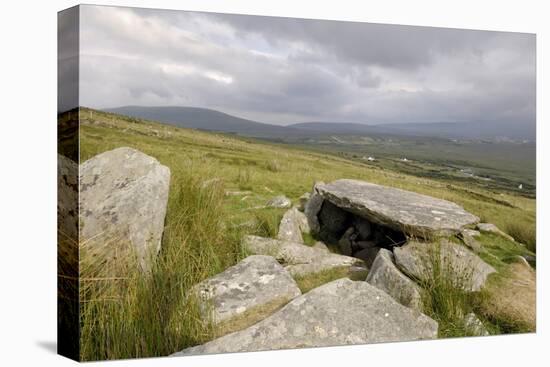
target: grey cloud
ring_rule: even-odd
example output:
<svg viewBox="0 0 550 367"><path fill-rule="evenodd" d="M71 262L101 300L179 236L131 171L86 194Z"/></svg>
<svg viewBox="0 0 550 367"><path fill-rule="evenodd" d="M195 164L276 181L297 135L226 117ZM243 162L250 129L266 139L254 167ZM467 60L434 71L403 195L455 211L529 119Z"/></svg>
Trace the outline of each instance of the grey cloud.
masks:
<svg viewBox="0 0 550 367"><path fill-rule="evenodd" d="M518 123L533 122L535 117L535 36L525 34L295 19L84 6L81 33L82 44L81 61L82 104L92 107L112 107L127 104L156 105L186 105L218 109L244 117L279 124L308 120L378 122L492 121L501 119Z"/></svg>

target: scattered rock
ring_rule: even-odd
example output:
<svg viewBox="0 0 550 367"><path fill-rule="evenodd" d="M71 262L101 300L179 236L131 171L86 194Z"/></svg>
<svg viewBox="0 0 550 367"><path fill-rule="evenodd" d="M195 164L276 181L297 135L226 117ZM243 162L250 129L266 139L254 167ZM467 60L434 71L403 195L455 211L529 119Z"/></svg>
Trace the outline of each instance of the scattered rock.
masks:
<svg viewBox="0 0 550 367"><path fill-rule="evenodd" d="M376 246L374 247L366 248L359 251L354 254L354 257L358 258L364 261L366 266L370 269L378 253L381 248Z"/></svg>
<svg viewBox="0 0 550 367"><path fill-rule="evenodd" d="M439 256L440 269L453 279L456 285L461 287L468 291L479 291L484 285L489 274L495 272L494 268L487 264L476 255L463 246L447 241L443 240L438 243L424 243L413 241L404 246L394 248L394 254L396 263L399 269L409 276L427 282L432 278L434 270L432 264L436 263Z"/></svg>
<svg viewBox="0 0 550 367"><path fill-rule="evenodd" d="M305 215L296 208L290 208L284 215L280 223L279 229L277 237L278 239L292 242L303 243L302 232L308 232L309 228Z"/></svg>
<svg viewBox="0 0 550 367"><path fill-rule="evenodd" d="M466 228L461 231L462 235L467 235L471 237L479 237L481 235L479 231L471 229L468 229Z"/></svg>
<svg viewBox="0 0 550 367"><path fill-rule="evenodd" d="M495 234L500 236L510 241L516 242L515 241L515 239L511 236L501 230L495 225L491 223L478 223L477 226L478 229L483 232L487 232Z"/></svg>
<svg viewBox="0 0 550 367"><path fill-rule="evenodd" d="M272 256L253 255L248 257L237 264L195 286L194 291L199 296L201 314L204 320L209 320L217 325L222 325L223 334L247 327L266 317L296 297L302 295L296 283L290 275Z"/></svg>
<svg viewBox="0 0 550 367"><path fill-rule="evenodd" d="M170 169L160 164L156 159L131 148L119 148L100 154L83 163L80 169L80 201L81 241L92 241L102 246L110 241L131 243L135 249L143 269L148 269L148 263L160 250L168 197L170 178Z"/></svg>
<svg viewBox="0 0 550 367"><path fill-rule="evenodd" d="M344 278L323 285L293 300L279 311L249 328L214 340L202 345L186 349L174 355L204 354L232 352L245 352L310 347L316 347L415 340L436 338L438 329L437 322L417 311L404 307L382 291L363 281L353 281Z"/></svg>
<svg viewBox="0 0 550 367"><path fill-rule="evenodd" d="M481 244L472 236L467 232L463 231L459 236L463 243L476 254L482 252L483 248Z"/></svg>
<svg viewBox="0 0 550 367"><path fill-rule="evenodd" d="M298 243L254 236L246 236L243 241L244 248L254 254L261 254L275 257L293 276L304 276L335 268L349 268L350 272L353 272L366 269L362 260L352 257L331 253L321 249L311 247Z"/></svg>
<svg viewBox="0 0 550 367"><path fill-rule="evenodd" d="M303 195L299 197L298 202L298 209L303 212L305 209L306 204L309 200L311 196L311 193L307 192L308 193L304 193Z"/></svg>
<svg viewBox="0 0 550 367"><path fill-rule="evenodd" d="M468 331L477 336L489 336L490 334L481 321L474 313L470 313L465 316L464 320L464 324Z"/></svg>
<svg viewBox="0 0 550 367"><path fill-rule="evenodd" d="M289 208L293 205L290 199L283 195L279 195L269 200L266 204L267 207L278 208Z"/></svg>
<svg viewBox="0 0 550 367"><path fill-rule="evenodd" d="M457 204L447 201L399 189L391 188L357 180L341 179L328 184L318 186L317 190L323 198L338 207L374 223L399 231L406 229L408 234L423 238L439 235L453 235L459 232L463 226L479 222L479 218L467 212Z"/></svg>
<svg viewBox="0 0 550 367"><path fill-rule="evenodd" d="M381 248L369 271L366 281L370 284L382 290L391 296L397 301L403 305L421 311L422 309L421 290L414 282L397 269L394 263L393 254L388 250Z"/></svg>

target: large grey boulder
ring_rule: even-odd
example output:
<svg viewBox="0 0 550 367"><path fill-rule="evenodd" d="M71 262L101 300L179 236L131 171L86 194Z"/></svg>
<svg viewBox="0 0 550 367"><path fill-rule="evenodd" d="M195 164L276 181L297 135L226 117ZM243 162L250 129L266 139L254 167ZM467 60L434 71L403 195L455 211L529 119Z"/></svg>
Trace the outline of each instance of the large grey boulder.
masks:
<svg viewBox="0 0 550 367"><path fill-rule="evenodd" d="M226 333L247 327L266 317L296 297L301 295L300 290L292 277L272 256L254 255L248 257L237 264L195 286L193 290L198 295L201 314L204 320L208 320L215 325L223 325L222 332Z"/></svg>
<svg viewBox="0 0 550 367"><path fill-rule="evenodd" d="M377 256L370 269L366 281L370 284L382 290L391 296L397 301L405 306L418 310L422 310L421 290L411 279L406 276L395 266L393 253L386 249L380 249Z"/></svg>
<svg viewBox="0 0 550 367"><path fill-rule="evenodd" d="M278 239L283 240L300 243L303 243L302 232L309 232L309 226L306 218L304 213L301 212L295 207L288 210L283 216L282 220L281 220L277 237Z"/></svg>
<svg viewBox="0 0 550 367"><path fill-rule="evenodd" d="M371 222L399 231L404 231L408 234L424 238L436 235L449 235L458 233L463 226L478 222L479 218L467 212L460 206L451 202L416 193L394 188L387 187L357 180L341 179L328 184L318 185L317 190L322 197L337 206L356 215L364 218Z"/></svg>
<svg viewBox="0 0 550 367"><path fill-rule="evenodd" d="M260 322L244 330L230 334L201 345L184 350L174 355L185 355L236 352L245 352L294 348L330 346L429 339L437 338L438 323L419 312L403 306L382 291L363 281L354 281L344 278L323 285L295 299L274 314Z"/></svg>
<svg viewBox="0 0 550 367"><path fill-rule="evenodd" d="M319 248L311 247L298 243L254 236L246 236L243 241L243 247L251 253L272 256L276 258L294 277L299 276L304 276L336 268L348 268L350 273L359 272L364 272L366 268L362 260L352 257L335 254Z"/></svg>
<svg viewBox="0 0 550 367"><path fill-rule="evenodd" d="M396 264L403 272L411 277L427 282L431 280L435 272L439 271L450 278L457 287L461 287L467 291L479 291L484 285L488 276L496 270L464 246L444 240L437 243L425 243L413 241L404 246L394 248L394 253Z"/></svg>
<svg viewBox="0 0 550 367"><path fill-rule="evenodd" d="M170 169L160 164L155 158L130 148L118 148L100 154L83 163L80 168L80 203L81 241L88 241L97 246L112 245L122 242L129 242L135 250L143 270L149 267L149 262L160 250L170 183Z"/></svg>

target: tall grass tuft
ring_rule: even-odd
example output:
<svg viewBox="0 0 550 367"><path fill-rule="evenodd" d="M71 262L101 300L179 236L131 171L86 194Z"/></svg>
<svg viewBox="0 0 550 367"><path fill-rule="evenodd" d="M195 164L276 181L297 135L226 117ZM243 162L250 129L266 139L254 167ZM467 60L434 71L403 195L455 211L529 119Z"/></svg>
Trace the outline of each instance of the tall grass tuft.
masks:
<svg viewBox="0 0 550 367"><path fill-rule="evenodd" d="M208 320L201 319L197 302L189 293L190 288L198 282L234 264L243 256L240 246L240 233L224 231L223 188L221 182L201 188L202 180L198 177L187 176L187 178L173 179L161 252L148 272L139 271L138 261L130 246L114 239L103 244L109 251L87 243L80 244L81 288L81 360L112 359L161 356L170 354L189 346L202 343L212 338L215 332Z"/></svg>
<svg viewBox="0 0 550 367"><path fill-rule="evenodd" d="M534 225L528 225L524 223L519 223L515 221L513 222L508 222L505 227L504 230L517 241L521 243L526 245L527 249L533 252L536 252L536 230Z"/></svg>
<svg viewBox="0 0 550 367"><path fill-rule="evenodd" d="M446 256L442 253L440 243L434 243L425 259L424 269L425 273L420 282L423 289L422 297L424 312L439 323L439 337L455 337L473 335L471 330L465 325L464 318L471 310L471 296L465 289L470 284L472 275L466 271L458 269L450 263Z"/></svg>

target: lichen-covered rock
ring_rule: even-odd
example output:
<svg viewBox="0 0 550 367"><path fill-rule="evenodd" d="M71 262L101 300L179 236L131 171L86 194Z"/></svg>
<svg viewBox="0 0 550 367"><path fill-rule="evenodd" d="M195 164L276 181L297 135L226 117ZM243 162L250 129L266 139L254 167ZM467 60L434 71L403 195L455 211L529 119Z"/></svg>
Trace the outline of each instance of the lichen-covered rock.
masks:
<svg viewBox="0 0 550 367"><path fill-rule="evenodd" d="M416 193L394 188L387 187L357 180L341 179L331 183L317 186L317 190L323 198L338 207L366 219L371 222L399 231L405 231L411 235L424 238L436 235L452 235L458 233L464 226L478 222L479 218L467 212L460 206L451 202Z"/></svg>
<svg viewBox="0 0 550 367"><path fill-rule="evenodd" d="M254 255L248 257L237 264L195 286L193 290L198 297L202 317L216 325L224 324L223 333L235 332L237 328L245 328L266 317L302 293L292 277L272 256Z"/></svg>
<svg viewBox="0 0 550 367"><path fill-rule="evenodd" d="M362 260L352 257L331 253L325 250L311 247L298 243L254 236L246 236L243 241L243 247L251 253L272 256L276 258L294 277L299 276L303 276L316 273L335 268L349 268L350 272L354 272L360 270L364 271L366 268Z"/></svg>
<svg viewBox="0 0 550 367"><path fill-rule="evenodd" d="M369 271L366 281L370 284L382 290L391 296L397 301L405 306L422 311L421 289L409 278L402 273L395 265L393 255L388 249L380 249Z"/></svg>
<svg viewBox="0 0 550 367"><path fill-rule="evenodd" d="M292 204L291 200L287 198L287 197L283 195L279 195L267 201L266 205L267 207L278 208L290 208Z"/></svg>
<svg viewBox="0 0 550 367"><path fill-rule="evenodd" d="M477 226L478 229L483 232L487 232L495 234L500 236L510 241L515 242L514 238L501 230L495 225L491 223L478 223Z"/></svg>
<svg viewBox="0 0 550 367"><path fill-rule="evenodd" d="M99 245L121 242L129 242L135 250L143 269L148 269L150 260L160 251L169 190L170 172L168 167L162 165L154 158L131 148L119 148L99 154L83 163L80 169L80 217L81 227L80 240Z"/></svg>
<svg viewBox="0 0 550 367"><path fill-rule="evenodd" d="M231 352L245 352L307 347L317 347L426 339L437 338L438 324L426 315L401 305L384 292L363 281L354 281L344 278L323 285L295 299L271 316L244 330L227 335L199 346L188 348L174 355L205 354Z"/></svg>
<svg viewBox="0 0 550 367"><path fill-rule="evenodd" d="M409 276L427 282L432 278L437 270L450 277L456 285L461 287L468 291L479 291L484 285L488 276L496 270L464 246L444 240L437 243L427 243L412 241L404 246L394 248L395 261L399 269ZM433 264L438 265L435 269Z"/></svg>

